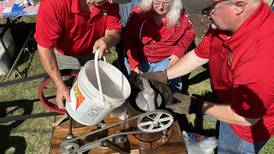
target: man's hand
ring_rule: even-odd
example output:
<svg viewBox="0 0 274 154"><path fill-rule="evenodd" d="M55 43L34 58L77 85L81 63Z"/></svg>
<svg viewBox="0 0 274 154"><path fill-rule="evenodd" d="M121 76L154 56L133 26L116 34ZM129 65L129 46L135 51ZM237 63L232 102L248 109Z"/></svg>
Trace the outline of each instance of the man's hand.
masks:
<svg viewBox="0 0 274 154"><path fill-rule="evenodd" d="M137 79L138 81L138 79L142 73L139 68L138 66L136 67L135 68L131 70L130 75L130 81L132 81L134 83Z"/></svg>
<svg viewBox="0 0 274 154"><path fill-rule="evenodd" d="M95 55L95 52L98 48L100 52L99 55L99 59L103 59L102 58L108 48L107 42L108 44L107 40L108 41L105 37L101 37L103 38L98 39L95 43L93 47L93 52Z"/></svg>
<svg viewBox="0 0 274 154"><path fill-rule="evenodd" d="M169 57L169 61L168 68L169 68L175 64L179 59L176 55L172 55Z"/></svg>
<svg viewBox="0 0 274 154"><path fill-rule="evenodd" d="M70 89L68 87L64 86L57 86L56 95L56 102L58 106L59 109L65 109L64 105L64 101L68 101L69 102L71 101L70 96Z"/></svg>
<svg viewBox="0 0 274 154"><path fill-rule="evenodd" d="M166 84L167 84L168 80L167 78L167 74L166 71L161 71L159 72L150 72L142 73L142 77L149 80L154 81L160 82Z"/></svg>
<svg viewBox="0 0 274 154"><path fill-rule="evenodd" d="M105 53L107 49L108 49L117 45L120 40L120 32L119 32L115 30L106 30L105 33L104 37L102 37L96 41L93 47L93 52L94 52L98 49L100 50L99 57L101 59Z"/></svg>
<svg viewBox="0 0 274 154"><path fill-rule="evenodd" d="M178 98L179 102L174 104L168 105L166 105L166 108L170 109L174 112L180 114L188 114L195 113L200 114L204 113L202 111L203 101L199 98L191 97L191 96L179 93L176 93L173 95L177 100Z"/></svg>
<svg viewBox="0 0 274 154"><path fill-rule="evenodd" d="M171 104L173 101L173 96L172 92L170 88L167 84L165 84L158 82L154 81L150 81L151 85L155 90L156 88L156 92L159 92L164 100L164 103L167 104Z"/></svg>

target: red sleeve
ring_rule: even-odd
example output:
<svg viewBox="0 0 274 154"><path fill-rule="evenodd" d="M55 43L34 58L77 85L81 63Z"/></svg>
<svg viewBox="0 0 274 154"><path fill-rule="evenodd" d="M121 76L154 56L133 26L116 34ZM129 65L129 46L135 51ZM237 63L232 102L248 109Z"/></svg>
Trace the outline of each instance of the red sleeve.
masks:
<svg viewBox="0 0 274 154"><path fill-rule="evenodd" d="M111 6L110 9L108 11L108 16L106 22L106 29L109 30L115 30L119 32L121 32L122 24L121 19L119 13L119 5L117 4L112 4L112 8Z"/></svg>
<svg viewBox="0 0 274 154"><path fill-rule="evenodd" d="M62 9L59 5L52 0L44 0L46 1L41 1L38 12L36 22L36 27L35 38L37 43L41 46L47 48L54 48L56 43L57 43L62 33L62 23L63 25L60 15L63 13L60 12Z"/></svg>
<svg viewBox="0 0 274 154"><path fill-rule="evenodd" d="M181 21L184 21L180 24L186 24L185 32L184 33L178 42L176 47L174 49L173 54L180 58L182 57L187 50L188 48L194 40L196 34L191 22L189 20L188 16L184 14L183 16L183 20Z"/></svg>
<svg viewBox="0 0 274 154"><path fill-rule="evenodd" d="M209 50L210 52L209 48L210 50L212 36L213 31L209 29L208 31L199 44L195 49L195 51L194 49L195 54L201 58L208 59L209 57Z"/></svg>
<svg viewBox="0 0 274 154"><path fill-rule="evenodd" d="M263 116L271 106L274 102L274 74L272 66L274 65L273 60L260 59L262 60L256 60L242 64L234 73L234 88L232 92L232 109L238 114L244 117L249 118L259 118Z"/></svg>
<svg viewBox="0 0 274 154"><path fill-rule="evenodd" d="M138 20L140 20L138 16L139 16L138 13L137 13L133 11L130 15L128 19L128 21L126 25L125 30L123 34L123 42L125 49L125 51L127 54L128 59L129 63L131 69L134 68L139 65L140 60L139 57L138 52L139 52L138 48L139 36L139 30L138 32L139 26L137 25L141 22Z"/></svg>

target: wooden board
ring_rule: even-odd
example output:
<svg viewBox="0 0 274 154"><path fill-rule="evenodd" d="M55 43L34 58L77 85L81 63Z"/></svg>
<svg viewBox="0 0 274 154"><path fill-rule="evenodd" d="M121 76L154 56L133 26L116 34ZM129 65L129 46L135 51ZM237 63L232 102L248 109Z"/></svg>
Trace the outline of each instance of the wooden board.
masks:
<svg viewBox="0 0 274 154"><path fill-rule="evenodd" d="M172 133L169 139L167 144L156 149L151 150L147 149L142 149L140 150L140 154L174 154L187 154L187 152L184 140L182 138L182 134L177 121L175 121L172 126Z"/></svg>
<svg viewBox="0 0 274 154"><path fill-rule="evenodd" d="M51 145L50 154L60 154L59 148L60 150L60 144L65 138L68 134L69 129L68 128L69 123L68 120L58 126L53 128L52 135ZM72 131L75 136L78 136L86 132L92 131L93 130L97 128L96 126L85 126L87 127L74 128ZM54 122L55 121L60 118L58 116L54 118Z"/></svg>
<svg viewBox="0 0 274 154"><path fill-rule="evenodd" d="M69 120L66 121L58 126L53 128L51 144L51 147L50 154L59 154L60 152L60 144L66 137L68 135L69 129L68 130L69 124ZM72 130L72 134L76 137L85 134L94 130L97 129L97 126L93 126L95 125L91 126L76 126L79 128L73 128ZM113 123L118 122L118 120L117 118L107 117L105 120L106 123ZM57 116L55 118L54 116L54 121L56 121L61 117ZM111 131L117 131L115 129Z"/></svg>
<svg viewBox="0 0 274 154"><path fill-rule="evenodd" d="M174 122L174 123L168 133L168 143L160 146L160 147L153 149L148 149L150 143L152 148L153 147L157 147L156 144L160 145L159 144L160 143L138 141L135 137L135 139L131 136L127 135L129 142L129 143L125 145L119 145L119 146L129 150L131 151L131 154L151 154L152 151L153 153L154 154L164 154L168 153L177 154L182 154L186 153L186 149L184 141L183 142L181 132L177 122ZM60 152L60 144L68 134L68 121L66 121L66 122L58 126L53 129L51 145L51 149L50 153L53 154L59 154ZM96 148L89 151L89 154L115 154L118 152L111 149L112 148L102 147L98 147L100 148ZM84 127L74 128L73 131L73 135L76 136L90 132L98 127L94 126L86 126ZM105 123L113 123L119 121L117 118L109 117L109 116L105 119ZM107 134L112 133L117 131L117 129L121 129L123 127L119 127L111 130L108 130ZM158 142L162 140L160 138ZM155 146L152 145L155 144Z"/></svg>

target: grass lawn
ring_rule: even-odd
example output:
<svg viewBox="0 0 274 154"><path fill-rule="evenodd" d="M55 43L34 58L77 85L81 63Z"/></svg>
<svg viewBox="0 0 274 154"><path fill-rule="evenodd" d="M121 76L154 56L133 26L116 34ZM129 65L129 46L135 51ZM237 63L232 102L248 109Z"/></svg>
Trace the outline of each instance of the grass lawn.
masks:
<svg viewBox="0 0 274 154"><path fill-rule="evenodd" d="M10 154L15 153L38 154L36 153L45 154L49 153L52 128L53 117L48 117L46 118L31 119L27 120L5 123L0 123L0 153L5 153ZM37 98L37 93L39 86L41 82L41 78L37 80L32 81L1 88L0 89L0 116L13 115L18 115L34 113L40 113L46 111ZM204 80L199 80L200 78L198 74L203 75L205 68L202 67L190 74L190 82L191 84L187 91L191 94L197 94L202 95L206 94L211 91L209 78L202 79ZM41 65L36 50L32 60L29 60L26 55L21 58L19 65L19 71L26 73L30 76L37 74L43 73L44 71ZM263 154L269 154L274 153L274 139L272 139L263 148L260 153ZM210 129L215 127L215 123L205 119L202 125L205 129ZM115 60L118 56L114 53L107 59ZM0 82L6 82L6 76L0 76ZM15 77L11 76L10 81L21 77ZM190 115L189 119L194 119L194 117Z"/></svg>

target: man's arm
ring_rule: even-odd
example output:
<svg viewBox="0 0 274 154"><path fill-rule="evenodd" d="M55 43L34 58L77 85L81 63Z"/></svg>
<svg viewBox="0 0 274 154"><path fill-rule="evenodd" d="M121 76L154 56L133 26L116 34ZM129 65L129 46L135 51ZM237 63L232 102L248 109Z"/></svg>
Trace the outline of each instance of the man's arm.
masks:
<svg viewBox="0 0 274 154"><path fill-rule="evenodd" d="M204 59L197 56L193 49L184 56L176 63L171 67L168 69L167 70L167 77L169 80L172 79L185 75L191 72L200 66L208 62L208 59Z"/></svg>
<svg viewBox="0 0 274 154"><path fill-rule="evenodd" d="M218 104L206 101L204 101L200 98L196 96L191 96L179 93L174 93L173 96L180 102L178 102L174 104L165 105L166 108L170 109L174 112L180 114L190 114L194 113L199 114L199 115L203 113L211 116L221 121L228 123L241 125L246 126L250 126L255 124L261 119L259 118L250 119L252 118L246 118L238 114L233 110L232 111L231 105L225 104Z"/></svg>
<svg viewBox="0 0 274 154"><path fill-rule="evenodd" d="M121 37L119 32L115 30L106 30L105 35L106 36L102 37L96 41L93 47L93 52L94 52L98 49L100 50L99 57L102 58L102 57L106 51L108 49L112 47L117 45L119 43L120 39L120 37Z"/></svg>
<svg viewBox="0 0 274 154"><path fill-rule="evenodd" d="M155 81L163 83L167 84L165 83L169 82L167 81L181 76L188 74L200 66L208 62L208 59L204 59L197 56L193 48L193 50L188 53L184 56L178 61L173 65L165 71L157 72L147 72L142 74L142 77L146 79Z"/></svg>
<svg viewBox="0 0 274 154"><path fill-rule="evenodd" d="M232 110L230 105L218 104L206 101L203 105L203 109L204 113L213 117L221 121L232 124L236 124L246 126L251 126L257 123L260 119L261 118L256 119L246 118L242 116L239 115Z"/></svg>
<svg viewBox="0 0 274 154"><path fill-rule="evenodd" d="M57 89L56 94L56 101L58 105L59 108L64 108L63 101L63 99L70 101L69 90L66 86L62 79L60 71L58 67L57 61L53 49L51 49L45 48L39 45L38 46L38 51L41 63L48 74L55 84Z"/></svg>
<svg viewBox="0 0 274 154"><path fill-rule="evenodd" d="M107 42L107 46L108 48L116 46L119 42L121 38L120 34L121 33L115 30L106 30L106 32L104 38L106 41Z"/></svg>

